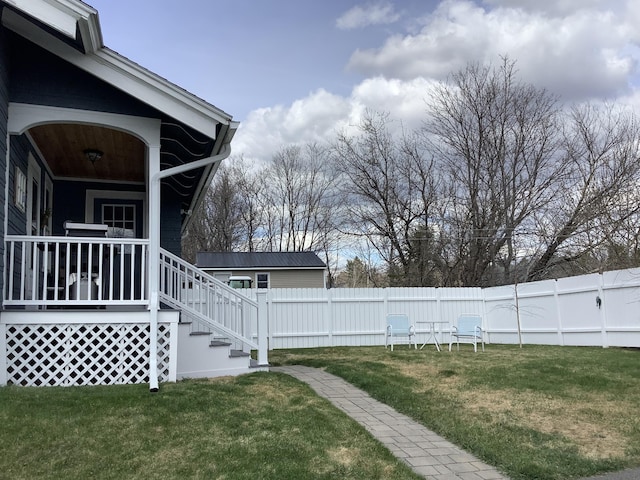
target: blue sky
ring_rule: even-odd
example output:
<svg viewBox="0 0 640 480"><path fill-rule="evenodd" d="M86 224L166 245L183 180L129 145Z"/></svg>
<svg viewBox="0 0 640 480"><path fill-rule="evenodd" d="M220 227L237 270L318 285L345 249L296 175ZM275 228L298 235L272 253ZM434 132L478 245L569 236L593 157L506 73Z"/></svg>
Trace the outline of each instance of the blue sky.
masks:
<svg viewBox="0 0 640 480"><path fill-rule="evenodd" d="M352 52L360 48L376 48L398 27L386 24L350 29L336 26L337 20L359 2L340 0L186 0L179 2L164 0L87 0L99 13L105 45L192 92L230 113L238 120L244 120L249 112L257 108L289 103L321 88L346 96L363 75L346 67ZM399 7L410 23L414 15L424 14L426 5L438 3L422 0L402 2Z"/></svg>
<svg viewBox="0 0 640 480"><path fill-rule="evenodd" d="M608 100L640 107L640 2L636 0L371 0L182 0L85 0L99 11L105 45L226 111L242 124L232 146L235 154L253 161L263 160L284 144L330 140L337 129L357 123L366 108L388 112L409 126L417 125L425 115L424 100L431 86L470 61L495 61L505 54L516 61L522 79L554 92L567 102Z"/></svg>

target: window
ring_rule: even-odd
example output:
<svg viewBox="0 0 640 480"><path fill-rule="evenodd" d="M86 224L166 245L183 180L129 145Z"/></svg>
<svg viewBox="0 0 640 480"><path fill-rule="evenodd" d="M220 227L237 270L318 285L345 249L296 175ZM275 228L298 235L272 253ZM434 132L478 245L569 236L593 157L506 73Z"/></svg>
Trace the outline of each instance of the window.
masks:
<svg viewBox="0 0 640 480"><path fill-rule="evenodd" d="M102 204L102 223L114 228L131 230L135 233L135 227L136 223L135 214L135 205L127 204Z"/></svg>
<svg viewBox="0 0 640 480"><path fill-rule="evenodd" d="M256 276L256 288L260 289L264 289L269 288L269 274L267 273L257 273Z"/></svg>
<svg viewBox="0 0 640 480"><path fill-rule="evenodd" d="M26 212L27 200L27 179L24 173L20 168L16 167L15 172L15 183L14 202L17 208L23 212Z"/></svg>

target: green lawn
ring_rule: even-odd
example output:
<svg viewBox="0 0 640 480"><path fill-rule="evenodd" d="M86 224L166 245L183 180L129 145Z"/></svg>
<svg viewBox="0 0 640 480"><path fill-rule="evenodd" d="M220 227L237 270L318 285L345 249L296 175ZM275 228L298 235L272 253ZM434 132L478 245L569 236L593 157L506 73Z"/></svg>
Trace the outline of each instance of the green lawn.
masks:
<svg viewBox="0 0 640 480"><path fill-rule="evenodd" d="M309 387L283 374L258 373L239 377L163 384L159 393L149 394L147 385L73 388L0 388L0 443L0 479L57 479L192 478L237 480L248 479L415 479L415 475L351 419L314 394ZM573 479L640 464L640 350L622 349L488 345L486 353L474 353L468 344L458 352L437 352L431 347L416 351L403 346L391 352L383 347L282 350L270 352L273 364L302 364L324 368L365 390L508 474L513 479Z"/></svg>
<svg viewBox="0 0 640 480"><path fill-rule="evenodd" d="M236 480L285 479L419 479L356 423L313 393L310 388L288 376L280 374L257 373L240 377L164 384L158 393L150 394L146 385L132 386L62 388L0 388L0 478L5 479L220 479Z"/></svg>
<svg viewBox="0 0 640 480"><path fill-rule="evenodd" d="M464 344L459 352L436 352L432 346L418 351L402 346L391 352L381 347L284 350L272 352L270 360L275 364L302 364L326 369L368 392L375 398L406 414L509 475L513 479L570 479L640 465L640 349L528 346L521 349L515 346L488 345L485 353L474 353L471 346Z"/></svg>

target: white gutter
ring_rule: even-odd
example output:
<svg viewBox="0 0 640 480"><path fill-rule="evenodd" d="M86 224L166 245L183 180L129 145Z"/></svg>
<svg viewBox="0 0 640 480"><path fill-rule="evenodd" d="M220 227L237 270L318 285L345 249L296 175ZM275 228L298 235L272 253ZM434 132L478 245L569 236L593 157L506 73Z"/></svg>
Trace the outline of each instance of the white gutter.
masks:
<svg viewBox="0 0 640 480"><path fill-rule="evenodd" d="M215 164L220 162L230 156L231 150L229 143L225 143L221 149L221 153L216 155L181 165L165 169L158 172L151 178L152 183L155 179L160 180L167 177L183 173L187 171Z"/></svg>
<svg viewBox="0 0 640 480"><path fill-rule="evenodd" d="M150 323L150 343L149 348L150 356L149 377L150 391L155 393L159 389L157 366L158 362L157 353L158 319L159 305L159 276L160 254L160 183L162 179L194 169L218 164L229 156L231 152L230 144L226 141L222 146L220 152L216 155L189 163L163 170L158 170L150 176L149 207L150 216L149 221L149 261Z"/></svg>

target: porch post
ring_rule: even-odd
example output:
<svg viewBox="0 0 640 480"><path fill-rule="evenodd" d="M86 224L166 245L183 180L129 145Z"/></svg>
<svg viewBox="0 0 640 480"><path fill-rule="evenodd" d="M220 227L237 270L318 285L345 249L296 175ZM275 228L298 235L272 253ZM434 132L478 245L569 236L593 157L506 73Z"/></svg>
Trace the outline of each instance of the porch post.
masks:
<svg viewBox="0 0 640 480"><path fill-rule="evenodd" d="M257 302L258 306L257 311L258 357L258 365L263 366L268 366L268 353L269 345L268 340L269 330L268 326L269 324L269 320L267 306L267 291L257 291Z"/></svg>
<svg viewBox="0 0 640 480"><path fill-rule="evenodd" d="M148 272L150 323L149 366L149 387L151 392L158 392L157 353L158 320L159 302L159 276L160 242L160 202L161 198L160 191L160 145L149 145L149 190L148 213L149 235Z"/></svg>

